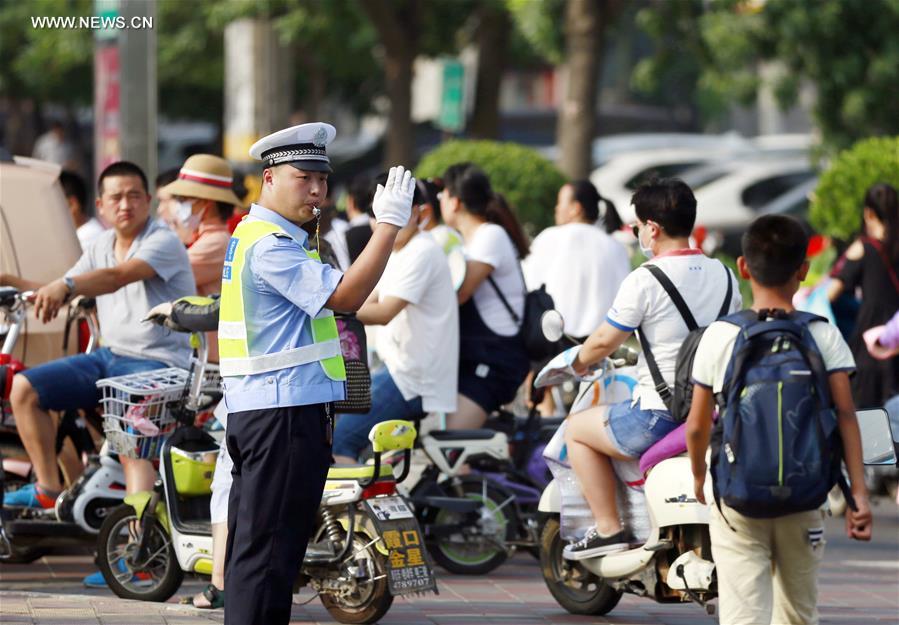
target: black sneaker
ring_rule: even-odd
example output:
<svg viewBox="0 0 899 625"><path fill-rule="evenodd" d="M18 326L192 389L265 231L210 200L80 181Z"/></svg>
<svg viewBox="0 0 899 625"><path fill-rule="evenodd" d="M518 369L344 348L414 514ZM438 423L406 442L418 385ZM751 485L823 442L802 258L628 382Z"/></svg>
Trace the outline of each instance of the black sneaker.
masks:
<svg viewBox="0 0 899 625"><path fill-rule="evenodd" d="M589 529L584 538L565 547L563 551L563 558L570 560L580 560L621 551L629 550L630 533L624 529L609 537L601 537L595 527Z"/></svg>

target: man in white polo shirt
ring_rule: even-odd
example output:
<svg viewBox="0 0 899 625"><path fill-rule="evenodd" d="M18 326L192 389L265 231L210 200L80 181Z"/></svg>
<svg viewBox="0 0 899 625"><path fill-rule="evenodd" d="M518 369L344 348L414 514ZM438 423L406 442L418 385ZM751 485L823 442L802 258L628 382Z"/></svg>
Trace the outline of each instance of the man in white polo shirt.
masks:
<svg viewBox="0 0 899 625"><path fill-rule="evenodd" d="M398 233L391 257L377 288L356 315L365 325L383 325L377 336L377 352L386 365L372 375L372 409L364 415L350 414L340 415L335 429L333 453L337 463L355 463L360 453L368 443L368 434L372 426L384 420L409 418L428 412L452 413L456 409L459 348L458 306L448 266L443 251L430 234L420 230L420 197L416 193L409 224Z"/></svg>

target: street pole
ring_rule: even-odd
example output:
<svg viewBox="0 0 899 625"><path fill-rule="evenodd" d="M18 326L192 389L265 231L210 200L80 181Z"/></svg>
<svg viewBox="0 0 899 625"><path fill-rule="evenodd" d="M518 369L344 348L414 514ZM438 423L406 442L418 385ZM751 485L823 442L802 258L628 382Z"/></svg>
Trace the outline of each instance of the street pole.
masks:
<svg viewBox="0 0 899 625"><path fill-rule="evenodd" d="M290 54L280 43L270 20L243 18L229 23L225 28L224 38L225 60L224 145L224 157L235 164L248 164L252 162L248 152L251 145L261 137L286 126L290 115L291 97L293 89Z"/></svg>
<svg viewBox="0 0 899 625"><path fill-rule="evenodd" d="M157 68L156 3L148 0L95 0L95 14L110 21L117 20L115 26L97 30L95 34L94 110L95 130L95 171L98 175L107 165L118 160L129 160L140 166L151 181L155 179L157 171Z"/></svg>

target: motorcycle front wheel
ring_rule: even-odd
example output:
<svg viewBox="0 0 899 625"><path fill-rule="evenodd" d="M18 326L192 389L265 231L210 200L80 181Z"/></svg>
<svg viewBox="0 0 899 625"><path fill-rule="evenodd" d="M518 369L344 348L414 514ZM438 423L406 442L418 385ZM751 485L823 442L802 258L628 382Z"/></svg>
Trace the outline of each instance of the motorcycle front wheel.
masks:
<svg viewBox="0 0 899 625"><path fill-rule="evenodd" d="M482 575L490 572L505 562L508 557L507 541L514 539L517 525L517 514L512 496L505 491L494 486L485 478L463 478L461 489L464 497L482 503L481 508L477 512L479 518L476 525L462 529L459 533L436 539L428 544L429 552L438 564L451 573L466 575ZM459 524L463 519L462 514L439 508L431 522L435 526Z"/></svg>
<svg viewBox="0 0 899 625"><path fill-rule="evenodd" d="M560 534L560 523L558 517L551 517L546 523L541 537L540 560L542 575L549 591L560 605L572 614L585 615L604 615L613 610L620 600L622 593L609 586L603 579L586 570L578 562L565 560L561 555L566 544Z"/></svg>
<svg viewBox="0 0 899 625"><path fill-rule="evenodd" d="M365 575L361 577L354 574L351 578L355 585L350 592L340 594L326 593L320 594L320 600L331 616L340 623L353 624L368 624L377 622L387 613L393 603L393 597L390 592L387 577L387 559L370 541L365 535L356 533L354 537L351 559L341 566L352 567L357 571L366 571Z"/></svg>
<svg viewBox="0 0 899 625"><path fill-rule="evenodd" d="M178 562L174 547L168 535L159 523L153 523L149 540L148 559L139 565L134 564L133 559L139 544L140 521L134 509L128 505L122 505L109 514L103 523L98 536L98 565L110 589L120 598L146 601L163 602L174 595L183 582L184 574Z"/></svg>

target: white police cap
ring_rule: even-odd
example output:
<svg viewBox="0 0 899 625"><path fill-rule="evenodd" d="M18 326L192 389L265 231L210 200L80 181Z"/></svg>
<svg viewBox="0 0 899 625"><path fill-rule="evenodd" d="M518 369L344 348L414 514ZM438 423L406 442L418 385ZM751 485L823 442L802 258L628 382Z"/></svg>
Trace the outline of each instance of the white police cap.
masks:
<svg viewBox="0 0 899 625"><path fill-rule="evenodd" d="M330 124L318 122L302 124L278 131L262 138L251 146L249 153L252 158L263 161L267 167L288 163L297 169L308 171L331 172L330 163L325 147L333 141L336 135L336 129Z"/></svg>

